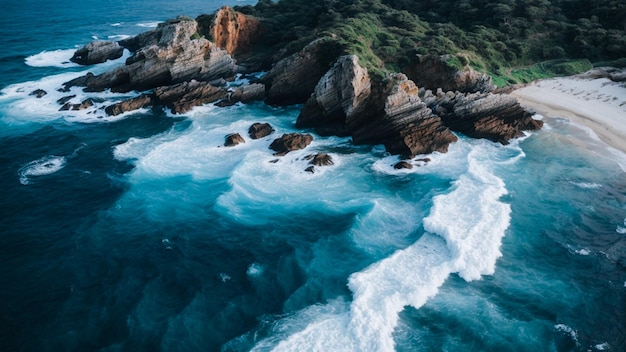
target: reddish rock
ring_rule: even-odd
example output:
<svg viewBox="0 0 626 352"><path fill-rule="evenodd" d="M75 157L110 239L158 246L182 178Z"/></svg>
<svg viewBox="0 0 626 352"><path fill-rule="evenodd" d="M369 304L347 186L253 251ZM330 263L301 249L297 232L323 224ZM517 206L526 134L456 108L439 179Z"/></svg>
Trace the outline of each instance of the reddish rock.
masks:
<svg viewBox="0 0 626 352"><path fill-rule="evenodd" d="M224 6L217 11L214 15L202 15L196 20L201 24L199 32L210 34L209 38L219 47L226 50L229 54L233 55L248 52L253 46L264 31L261 22L257 19L243 14L234 10L228 6ZM209 28L201 28L208 25Z"/></svg>

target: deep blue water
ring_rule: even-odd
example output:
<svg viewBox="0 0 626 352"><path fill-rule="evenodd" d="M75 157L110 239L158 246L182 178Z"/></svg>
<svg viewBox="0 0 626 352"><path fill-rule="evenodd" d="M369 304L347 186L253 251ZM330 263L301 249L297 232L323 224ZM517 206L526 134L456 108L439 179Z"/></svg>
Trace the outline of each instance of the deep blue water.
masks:
<svg viewBox="0 0 626 352"><path fill-rule="evenodd" d="M147 110L108 121L87 112L58 112L59 85L89 70L99 72L124 60L86 69L66 62L74 50L90 41L136 34L180 13L192 16L216 10L221 1L2 1L0 36L0 238L0 350L5 351L229 351L265 350L304 351L549 351L626 350L626 157L602 144L587 131L562 119L546 119L546 128L506 146L460 137L447 154L428 155L432 161L406 172L392 169L396 159L379 146L352 146L349 139L317 137L307 150L288 154L276 164L268 147L275 135L231 148L219 147L227 133L245 133L252 122L270 122L279 134L293 131L299 107L273 108L260 103L222 108L207 106L177 116L158 110ZM320 151L330 153L336 164L307 174L305 155ZM108 93L90 94L74 90L78 100L90 96L106 103L126 96ZM28 94L39 87L49 92L40 100ZM231 1L229 5L254 3L250 1Z"/></svg>

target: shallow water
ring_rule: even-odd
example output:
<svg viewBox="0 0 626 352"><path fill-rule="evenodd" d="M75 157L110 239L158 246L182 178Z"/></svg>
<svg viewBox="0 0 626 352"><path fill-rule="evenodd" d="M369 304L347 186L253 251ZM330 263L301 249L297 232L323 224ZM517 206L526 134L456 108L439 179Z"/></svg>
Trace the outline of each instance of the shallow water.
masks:
<svg viewBox="0 0 626 352"><path fill-rule="evenodd" d="M53 2L7 4L12 17L3 12L1 72L6 79L0 86L0 215L1 346L10 351L107 351L308 350L385 351L390 350L573 351L626 349L626 156L605 146L586 130L561 119L545 119L546 128L505 146L461 137L446 154L430 154L430 162L415 161L413 170L393 170L397 157L387 155L381 146L353 146L347 138L315 136L312 146L277 159L267 147L277 135L293 131L299 107L275 108L258 103L221 108L206 105L181 116L148 109L110 119L99 117L98 108L132 95L72 91L77 102L89 96L98 100L94 110L58 113L56 86L89 70L102 70L122 63L123 59L89 69L66 63L73 50L93 39L133 35L182 12L193 16L219 7L218 2L135 1L81 2L81 12ZM277 133L230 148L221 147L226 133L245 133L253 122L270 122ZM307 154L328 152L336 163L307 174ZM28 94L39 87L50 93L39 100ZM49 19L36 26L21 26L45 15Z"/></svg>

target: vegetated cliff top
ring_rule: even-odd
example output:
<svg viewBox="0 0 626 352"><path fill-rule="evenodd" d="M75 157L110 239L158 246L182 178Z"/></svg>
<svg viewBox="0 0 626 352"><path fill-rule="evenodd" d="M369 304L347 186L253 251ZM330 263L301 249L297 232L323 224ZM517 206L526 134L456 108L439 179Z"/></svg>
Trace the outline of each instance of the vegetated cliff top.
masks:
<svg viewBox="0 0 626 352"><path fill-rule="evenodd" d="M461 67L469 63L474 68L490 74L498 85L523 82L542 77L577 73L591 68L591 62L611 62L615 65L626 65L626 2L614 0L493 0L352 0L260 0L255 6L234 7L237 11L260 19L267 29L261 41L262 47L255 48L256 59L270 62L299 50L313 39L326 36L337 39L337 52L357 55L373 75L396 71L402 72L418 54L444 55L452 53L450 65ZM512 70L519 67L528 67L522 70Z"/></svg>

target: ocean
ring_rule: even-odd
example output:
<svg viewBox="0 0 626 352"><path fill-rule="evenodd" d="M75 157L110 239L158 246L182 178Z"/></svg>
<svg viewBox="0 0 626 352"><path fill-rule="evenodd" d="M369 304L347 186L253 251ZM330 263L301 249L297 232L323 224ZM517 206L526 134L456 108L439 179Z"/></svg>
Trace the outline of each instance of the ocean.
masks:
<svg viewBox="0 0 626 352"><path fill-rule="evenodd" d="M383 146L353 146L348 138L314 136L311 146L277 159L267 146L281 134L296 131L295 122L300 106L273 107L258 103L220 108L207 104L181 116L159 109L146 109L112 118L99 117L97 110L59 112L57 100L67 95L56 90L64 82L90 71L96 73L124 63L124 58L93 67L81 67L68 61L74 50L95 39L119 39L146 31L168 18L212 12L222 5L255 4L250 1L85 0L80 2L41 0L3 1L0 18L0 198L0 351L626 351L626 156L602 143L591 131L561 118L544 118L545 127L505 146L460 136L447 153L417 156L413 170L394 170L398 157L388 155ZM221 147L226 134L237 132L244 136L253 122L269 122L276 130L275 134L230 148ZM75 102L91 97L100 107L133 94L85 93L74 87ZM308 174L306 155L327 152L335 163ZM40 99L29 94L38 88L49 93Z"/></svg>

